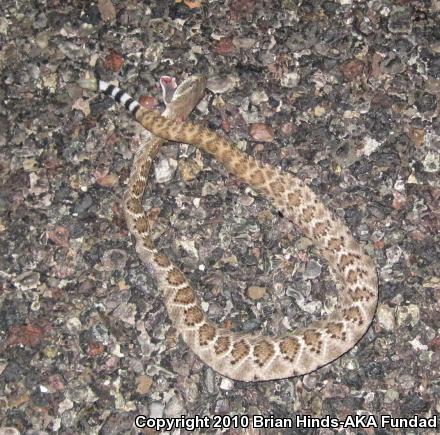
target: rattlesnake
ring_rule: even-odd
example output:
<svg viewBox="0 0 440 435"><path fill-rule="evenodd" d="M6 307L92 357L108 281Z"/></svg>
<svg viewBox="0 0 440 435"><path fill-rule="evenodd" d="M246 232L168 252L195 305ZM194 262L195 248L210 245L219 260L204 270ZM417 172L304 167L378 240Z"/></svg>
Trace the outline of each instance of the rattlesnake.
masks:
<svg viewBox="0 0 440 435"><path fill-rule="evenodd" d="M156 277L158 287L163 293L164 301L170 318L185 342L202 361L219 373L230 378L247 382L278 379L306 374L334 360L355 346L368 329L374 316L378 297L377 278L374 263L355 240L347 226L330 212L303 181L289 173L263 163L239 150L225 138L211 130L184 120L200 97L205 82L199 77L195 77L180 90L180 103L170 104L164 116L145 108L117 87L96 78L79 82L83 88L100 91L124 105L141 125L160 139L192 144L212 155L223 164L230 173L271 201L275 208L298 227L302 233L313 241L322 257L328 262L332 273L340 282L337 306L331 314L322 320L313 322L306 327L278 336L266 336L259 333L241 333L218 327L208 319L195 292L182 272L162 253L157 249L150 238L150 219L144 212L140 202L147 180L151 160L160 144L159 140L152 140L147 150L140 150L136 157L124 201L124 205L129 229L136 239L136 248L143 262L148 265Z"/></svg>

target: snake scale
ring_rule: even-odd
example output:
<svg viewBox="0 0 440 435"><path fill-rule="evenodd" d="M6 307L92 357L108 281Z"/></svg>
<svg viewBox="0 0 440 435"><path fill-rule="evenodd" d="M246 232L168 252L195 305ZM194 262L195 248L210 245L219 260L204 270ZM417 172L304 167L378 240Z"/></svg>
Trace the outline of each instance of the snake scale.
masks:
<svg viewBox="0 0 440 435"><path fill-rule="evenodd" d="M141 149L136 156L124 200L124 208L129 228L136 240L136 249L141 259L154 274L170 318L185 342L202 361L219 373L233 379L247 382L278 379L306 374L333 361L354 347L370 326L375 313L378 297L378 287L376 271L373 261L354 238L347 226L328 209L302 180L289 173L262 162L243 152L221 135L200 125L184 120L198 101L205 85L204 78L194 76L178 88L176 102L169 104L163 116L142 106L119 88L96 78L79 82L83 88L104 93L123 105L141 125L154 135L146 149ZM277 336L266 336L259 333L242 333L219 327L208 319L202 308L199 298L182 272L166 255L158 250L150 238L150 220L144 211L141 202L152 160L162 141L172 141L190 144L210 154L224 165L231 174L267 199L307 237L313 241L319 253L328 263L333 275L339 282L338 301L334 310L324 319L312 322L308 326Z"/></svg>

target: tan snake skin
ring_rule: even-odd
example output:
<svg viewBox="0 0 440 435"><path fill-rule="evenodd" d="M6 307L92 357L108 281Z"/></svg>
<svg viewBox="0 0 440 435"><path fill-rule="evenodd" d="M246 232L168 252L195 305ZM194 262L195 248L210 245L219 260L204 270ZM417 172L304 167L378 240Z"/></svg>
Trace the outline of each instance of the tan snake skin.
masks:
<svg viewBox="0 0 440 435"><path fill-rule="evenodd" d="M312 240L340 283L337 308L323 320L313 322L306 327L278 336L265 336L260 333L245 334L218 327L208 319L201 306L200 300L184 275L168 258L155 247L149 236L150 222L141 205L141 200L145 187L152 158L160 145L159 141L150 142L148 150L141 150L136 157L124 203L128 225L137 242L136 248L142 260L156 276L158 287L162 292L169 316L186 343L202 361L219 373L230 378L247 382L278 379L306 374L331 362L355 346L368 329L374 316L378 297L378 288L376 272L373 262L353 237L346 225L329 211L306 184L295 176L263 163L237 149L233 144L215 132L193 123L183 121L200 97L201 90L198 85L189 85L179 93L184 104L176 104L176 111L171 103L164 115L180 119L174 121L142 107L119 88L97 79L81 81L79 85L90 90L100 90L125 106L142 126L161 139L191 144L210 154L223 163L229 172L261 194L299 228L302 233ZM205 83L199 76L194 79L203 88Z"/></svg>

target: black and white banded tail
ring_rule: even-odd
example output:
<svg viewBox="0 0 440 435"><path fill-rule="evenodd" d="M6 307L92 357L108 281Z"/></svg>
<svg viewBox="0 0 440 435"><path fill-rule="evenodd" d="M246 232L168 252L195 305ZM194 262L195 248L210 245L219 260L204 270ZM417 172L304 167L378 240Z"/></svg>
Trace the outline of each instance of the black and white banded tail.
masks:
<svg viewBox="0 0 440 435"><path fill-rule="evenodd" d="M97 86L99 91L113 98L117 102L125 106L125 108L129 111L135 116L137 111L140 107L140 104L129 95L122 90L118 87L101 80L97 80Z"/></svg>

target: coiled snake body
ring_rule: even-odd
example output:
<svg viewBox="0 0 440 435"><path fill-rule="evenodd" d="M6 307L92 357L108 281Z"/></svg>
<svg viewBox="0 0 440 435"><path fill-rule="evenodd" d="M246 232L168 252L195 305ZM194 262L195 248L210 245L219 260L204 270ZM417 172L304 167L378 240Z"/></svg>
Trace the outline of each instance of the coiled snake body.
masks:
<svg viewBox="0 0 440 435"><path fill-rule="evenodd" d="M183 121L200 98L205 82L201 77L195 76L179 88L174 101L169 104L164 116L143 107L120 89L98 79L80 81L82 87L103 92L125 106L140 124L157 137L151 140L147 148L139 151L135 159L127 191L124 198L124 208L129 228L136 240L136 248L142 260L155 274L159 289L163 292L164 302L172 322L187 344L201 360L221 374L230 378L247 382L277 379L306 374L334 360L352 348L366 332L374 316L378 295L376 270L372 260L355 240L346 225L332 214L304 182L291 174L259 161L239 150L226 139L213 131L191 122ZM154 245L149 235L150 223L142 207L141 202L152 160L162 140L181 142L193 145L212 155L224 165L230 173L266 198L305 235L312 240L341 284L336 309L325 319L313 322L306 327L278 336L265 336L260 333L245 334L218 327L208 319L201 306L199 298L182 272L162 253Z"/></svg>

